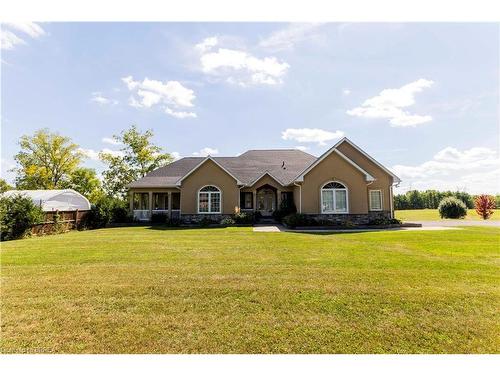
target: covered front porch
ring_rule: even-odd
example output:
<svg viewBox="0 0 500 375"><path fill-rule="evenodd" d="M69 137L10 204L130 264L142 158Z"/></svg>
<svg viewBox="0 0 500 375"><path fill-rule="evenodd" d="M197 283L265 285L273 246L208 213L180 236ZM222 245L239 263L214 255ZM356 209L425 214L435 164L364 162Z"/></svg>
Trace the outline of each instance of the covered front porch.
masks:
<svg viewBox="0 0 500 375"><path fill-rule="evenodd" d="M163 215L169 218L180 218L180 191L130 191L130 211L132 212L134 220L143 221L150 221L154 215Z"/></svg>

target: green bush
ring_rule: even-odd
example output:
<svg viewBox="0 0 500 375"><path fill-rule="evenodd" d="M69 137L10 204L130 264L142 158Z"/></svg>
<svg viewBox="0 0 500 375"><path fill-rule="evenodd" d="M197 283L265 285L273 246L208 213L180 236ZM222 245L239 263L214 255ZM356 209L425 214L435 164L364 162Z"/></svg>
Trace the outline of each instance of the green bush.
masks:
<svg viewBox="0 0 500 375"><path fill-rule="evenodd" d="M167 223L169 219L167 214L165 213L153 213L151 216L151 222L155 224L167 224Z"/></svg>
<svg viewBox="0 0 500 375"><path fill-rule="evenodd" d="M31 199L20 194L17 194L10 197L4 197L0 198L0 237L2 241L22 238L30 234L31 228L34 224L41 223L44 219L44 214L41 208L37 205L33 203Z"/></svg>
<svg viewBox="0 0 500 375"><path fill-rule="evenodd" d="M225 217L221 220L220 224L226 226L232 226L236 223L234 219L230 217Z"/></svg>
<svg viewBox="0 0 500 375"><path fill-rule="evenodd" d="M297 212L295 204L292 202L287 202L283 200L282 200L279 208L272 213L273 218L278 222L282 222L282 221L284 217Z"/></svg>
<svg viewBox="0 0 500 375"><path fill-rule="evenodd" d="M234 220L236 224L253 224L257 219L257 215L253 212L240 212L233 215L233 220Z"/></svg>
<svg viewBox="0 0 500 375"><path fill-rule="evenodd" d="M291 228L294 228L298 226L307 226L313 224L313 223L310 218L307 217L307 215L298 213L294 213L286 216L282 220L285 225Z"/></svg>
<svg viewBox="0 0 500 375"><path fill-rule="evenodd" d="M372 219L368 224L369 225L389 225L400 224L402 223L401 220L394 218L390 219L390 218L383 217L379 217L379 218Z"/></svg>
<svg viewBox="0 0 500 375"><path fill-rule="evenodd" d="M467 209L465 204L462 200L452 197L447 197L442 200L439 204L438 208L441 218L459 219L465 217L467 213Z"/></svg>
<svg viewBox="0 0 500 375"><path fill-rule="evenodd" d="M199 226L202 227L208 227L209 225L216 224L216 222L212 219L210 217L204 216L198 223Z"/></svg>
<svg viewBox="0 0 500 375"><path fill-rule="evenodd" d="M129 215L126 202L120 199L107 196L104 196L97 200L96 203L91 206L91 210L87 216L85 226L88 228L101 228L110 223L119 223L130 222L133 220Z"/></svg>

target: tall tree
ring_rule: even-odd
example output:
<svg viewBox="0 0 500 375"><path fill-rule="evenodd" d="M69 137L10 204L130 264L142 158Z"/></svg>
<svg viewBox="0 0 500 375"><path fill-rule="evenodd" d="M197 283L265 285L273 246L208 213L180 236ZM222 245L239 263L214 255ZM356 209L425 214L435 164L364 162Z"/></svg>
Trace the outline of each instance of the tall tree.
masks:
<svg viewBox="0 0 500 375"><path fill-rule="evenodd" d="M80 164L83 156L78 147L69 137L62 136L56 133L52 133L47 129L42 129L35 132L33 136L25 135L21 137L19 142L21 150L14 158L17 163L17 167L13 170L18 173L15 182L17 189L49 189L60 188L64 182L68 180L70 176Z"/></svg>
<svg viewBox="0 0 500 375"><path fill-rule="evenodd" d="M141 133L134 124L130 128L112 137L118 142L122 144L121 155L106 153L100 153L100 159L109 166L103 173L103 184L104 188L109 195L116 196L125 196L127 190L126 186L131 182L144 176L155 169L171 162L173 158L168 153L164 153L162 148L153 144L151 140L154 135L151 129Z"/></svg>
<svg viewBox="0 0 500 375"><path fill-rule="evenodd" d="M2 193L6 191L11 190L14 188L9 184L4 179L0 178L0 193Z"/></svg>
<svg viewBox="0 0 500 375"><path fill-rule="evenodd" d="M88 198L91 203L95 203L99 198L103 196L102 186L101 182L97 176L95 170L90 168L78 167L80 168L75 169L67 181L65 181L62 187L72 189L77 191L83 195Z"/></svg>

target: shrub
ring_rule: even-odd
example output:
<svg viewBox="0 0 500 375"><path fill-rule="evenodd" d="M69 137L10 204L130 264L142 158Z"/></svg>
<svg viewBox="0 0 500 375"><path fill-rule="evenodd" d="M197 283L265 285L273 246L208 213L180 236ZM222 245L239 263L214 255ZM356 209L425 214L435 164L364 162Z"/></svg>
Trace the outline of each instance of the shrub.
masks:
<svg viewBox="0 0 500 375"><path fill-rule="evenodd" d="M286 216L282 220L284 224L291 228L294 228L298 226L304 226L311 225L312 223L310 219L304 214L297 213L293 213Z"/></svg>
<svg viewBox="0 0 500 375"><path fill-rule="evenodd" d="M2 241L22 238L29 234L32 226L44 220L44 214L41 208L35 204L31 199L20 194L17 194L10 197L6 197L0 198L0 237Z"/></svg>
<svg viewBox="0 0 500 375"><path fill-rule="evenodd" d="M400 220L396 218L392 218L392 219L384 217L378 217L380 218L376 218L369 221L368 225L389 225L400 224L402 223L401 220Z"/></svg>
<svg viewBox="0 0 500 375"><path fill-rule="evenodd" d="M295 204L292 202L288 202L284 200L282 200L278 209L274 211L272 215L275 220L279 222L281 222L284 217L286 216L297 212Z"/></svg>
<svg viewBox="0 0 500 375"><path fill-rule="evenodd" d="M490 218L489 217L494 213L493 209L497 207L496 206L495 197L488 195L483 194L476 197L474 201L474 204L477 214L485 220Z"/></svg>
<svg viewBox="0 0 500 375"><path fill-rule="evenodd" d="M465 217L467 213L467 209L466 206L462 200L452 197L447 197L440 201L438 208L441 218L447 218L456 219Z"/></svg>
<svg viewBox="0 0 500 375"><path fill-rule="evenodd" d="M118 223L131 222L132 218L128 215L127 203L123 200L107 196L99 198L91 207L91 210L87 216L85 226L88 228L101 228L110 223Z"/></svg>
<svg viewBox="0 0 500 375"><path fill-rule="evenodd" d="M257 216L255 213L251 212L240 212L233 215L233 219L236 224L253 224L256 220Z"/></svg>
<svg viewBox="0 0 500 375"><path fill-rule="evenodd" d="M208 217L204 216L198 223L200 227L207 227L212 224L215 224L214 220Z"/></svg>
<svg viewBox="0 0 500 375"><path fill-rule="evenodd" d="M151 216L151 222L154 224L167 224L168 220L169 219L167 214L165 213L153 213Z"/></svg>
<svg viewBox="0 0 500 375"><path fill-rule="evenodd" d="M220 224L221 224L225 226L232 226L236 223L234 219L230 217L225 217L221 220Z"/></svg>

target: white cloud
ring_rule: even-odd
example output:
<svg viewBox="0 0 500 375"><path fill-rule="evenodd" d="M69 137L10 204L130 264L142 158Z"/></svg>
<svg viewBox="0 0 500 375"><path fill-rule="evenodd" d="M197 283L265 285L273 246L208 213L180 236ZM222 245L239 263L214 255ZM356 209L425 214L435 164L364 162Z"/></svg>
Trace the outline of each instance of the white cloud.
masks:
<svg viewBox="0 0 500 375"><path fill-rule="evenodd" d="M10 22L6 22L2 24L2 26L6 26L10 28L15 30L20 31L28 35L32 38L37 38L41 36L46 35L46 33L41 26L40 27L37 23L31 22L20 22L14 23Z"/></svg>
<svg viewBox="0 0 500 375"><path fill-rule="evenodd" d="M343 89L342 92L343 95L346 96L350 95L351 94L351 90L347 89Z"/></svg>
<svg viewBox="0 0 500 375"><path fill-rule="evenodd" d="M324 24L318 23L293 23L280 30L274 32L268 37L260 41L259 45L260 47L274 50L281 50L293 48L295 44L311 39L319 37L318 29Z"/></svg>
<svg viewBox="0 0 500 375"><path fill-rule="evenodd" d="M404 181L399 191L403 191L411 189L430 189L451 190L462 189L474 193L488 192L489 193L495 193L500 191L498 175L500 168L500 160L497 151L483 147L475 147L462 151L452 147L447 147L434 155L432 159L416 166L396 165L390 169Z"/></svg>
<svg viewBox="0 0 500 375"><path fill-rule="evenodd" d="M124 144L122 142L110 137L104 137L101 139L103 143L104 143L112 145L120 145Z"/></svg>
<svg viewBox="0 0 500 375"><path fill-rule="evenodd" d="M167 106L173 106L177 108L181 108L186 107L190 108L194 106L193 102L195 98L194 91L184 86L179 81L169 81L163 82L156 80L151 80L146 77L142 82L134 80L132 76L121 78L129 90L137 95L129 98L129 105L136 108L150 108L157 105L164 105L164 109L166 113L180 118L192 117L196 117L196 114L192 112L175 112Z"/></svg>
<svg viewBox="0 0 500 375"><path fill-rule="evenodd" d="M94 149L79 148L80 153L81 152L88 158L95 161L100 161L99 154L102 153L110 154L114 156L124 156L124 152L117 150L112 150L108 148L105 148L99 151L93 150Z"/></svg>
<svg viewBox="0 0 500 375"><path fill-rule="evenodd" d="M210 49L218 44L218 38L214 36L215 37L210 37L206 38L201 42L195 45L195 48L201 52L204 52Z"/></svg>
<svg viewBox="0 0 500 375"><path fill-rule="evenodd" d="M294 140L301 143L318 143L318 145L326 145L326 142L331 140L338 139L344 136L344 134L342 131L338 131L332 132L321 129L315 128L289 128L282 132L282 139L287 140Z"/></svg>
<svg viewBox="0 0 500 375"><path fill-rule="evenodd" d="M381 118L388 119L392 127L413 127L433 120L430 115L414 115L403 109L415 104L415 94L420 92L424 89L432 86L434 82L426 79L420 79L396 89L384 89L376 96L367 100L360 106L346 112L349 115L368 118Z"/></svg>
<svg viewBox="0 0 500 375"><path fill-rule="evenodd" d="M18 32L23 33L30 37L35 39L46 34L42 27L37 24L33 22L16 23L6 22L7 23L2 23L0 31L0 49L6 50L10 50L14 49L16 45L23 45L27 44L25 40L18 36Z"/></svg>
<svg viewBox="0 0 500 375"><path fill-rule="evenodd" d="M218 154L219 153L218 149L210 148L211 147L206 147L197 152L193 152L193 156L202 156L204 157L209 155L213 156Z"/></svg>
<svg viewBox="0 0 500 375"><path fill-rule="evenodd" d="M117 100L107 98L103 96L101 92L93 92L90 100L97 103L101 105L115 104L119 104Z"/></svg>
<svg viewBox="0 0 500 375"><path fill-rule="evenodd" d="M24 40L20 38L10 31L6 30L1 30L0 33L0 48L6 50L12 50L17 45L22 45L27 43Z"/></svg>
<svg viewBox="0 0 500 375"><path fill-rule="evenodd" d="M243 86L254 85L276 85L283 82L283 78L290 67L288 63L279 61L276 57L270 57L258 58L247 52L242 50L223 48L213 49L217 44L217 40L212 38L206 38L203 42L196 45L196 49L200 52L200 58L201 68L203 72L214 77L224 78L227 82Z"/></svg>
<svg viewBox="0 0 500 375"><path fill-rule="evenodd" d="M169 154L173 157L174 161L177 160L179 160L181 157L180 153L176 151L174 151Z"/></svg>
<svg viewBox="0 0 500 375"><path fill-rule="evenodd" d="M0 161L0 174L1 178L5 179L9 184L14 184L16 173L12 171L11 170L16 167L14 160L9 159L5 158L1 158Z"/></svg>
<svg viewBox="0 0 500 375"><path fill-rule="evenodd" d="M182 119L187 118L197 118L197 114L193 112L177 111L175 111L168 107L166 107L165 110L166 113L176 118Z"/></svg>

